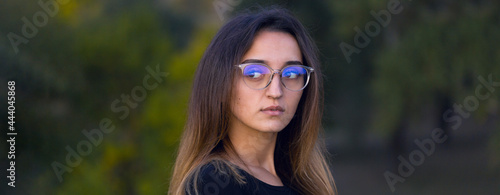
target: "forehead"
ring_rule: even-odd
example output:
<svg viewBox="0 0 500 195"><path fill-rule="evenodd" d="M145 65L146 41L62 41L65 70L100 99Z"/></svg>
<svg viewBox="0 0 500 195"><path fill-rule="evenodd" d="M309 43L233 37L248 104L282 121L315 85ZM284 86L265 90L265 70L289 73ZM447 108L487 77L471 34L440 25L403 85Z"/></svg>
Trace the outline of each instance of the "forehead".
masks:
<svg viewBox="0 0 500 195"><path fill-rule="evenodd" d="M296 40L293 36L288 33L283 32L271 31L264 30L260 32L256 35L252 44L249 50L245 54L242 59L242 62L246 60L258 60L269 65L274 68L283 66L288 64L292 61L302 63L302 55L300 49Z"/></svg>

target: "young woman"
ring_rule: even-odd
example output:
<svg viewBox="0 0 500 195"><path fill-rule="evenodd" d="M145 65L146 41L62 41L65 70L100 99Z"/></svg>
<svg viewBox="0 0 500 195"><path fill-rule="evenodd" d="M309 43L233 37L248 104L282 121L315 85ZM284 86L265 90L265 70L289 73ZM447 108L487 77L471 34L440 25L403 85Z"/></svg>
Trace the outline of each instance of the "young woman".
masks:
<svg viewBox="0 0 500 195"><path fill-rule="evenodd" d="M244 14L234 18L221 28L208 47L197 68L189 106L187 123L181 141L168 194L271 194L275 195L290 194L331 195L336 193L333 179L324 155L324 145L318 138L321 129L322 105L322 75L315 45L301 23L284 9L270 9L251 14Z"/></svg>

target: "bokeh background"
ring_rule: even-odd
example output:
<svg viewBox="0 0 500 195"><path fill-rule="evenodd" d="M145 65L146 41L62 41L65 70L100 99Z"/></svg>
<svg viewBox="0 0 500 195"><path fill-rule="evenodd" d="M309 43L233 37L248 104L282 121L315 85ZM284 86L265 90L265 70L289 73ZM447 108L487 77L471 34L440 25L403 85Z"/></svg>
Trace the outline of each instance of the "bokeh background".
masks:
<svg viewBox="0 0 500 195"><path fill-rule="evenodd" d="M495 0L388 0L312 1L192 0L60 0L9 0L0 2L0 93L1 161L0 194L166 194L180 136L185 120L187 103L195 68L209 42L224 22L242 10L258 6L278 5L290 9L310 31L321 52L321 60L325 74L325 104L324 127L334 177L340 194L500 194L500 35L500 3ZM448 138L444 143L436 143L434 152L424 157L409 176L394 184L395 190L391 190L383 173L389 172L399 175L400 156L407 160L419 150L414 141L429 139L435 128L442 128ZM16 81L16 189L7 186L8 151L7 136L7 83L10 79ZM99 141L88 150L81 144L92 140L83 133L98 129L103 118L110 121L115 130L92 138ZM384 18L387 23L382 25L372 13L380 14L400 1L399 12ZM157 87L144 90L143 79L151 73L147 69L166 73L157 80L148 80ZM86 152L76 164L69 165L66 160L70 150L79 150ZM60 181L53 167L54 161L68 166ZM357 42L360 32L369 31L368 40ZM352 46L350 55L344 55L341 44ZM27 22L35 23L36 31L22 28ZM488 89L480 78L493 81ZM487 98L478 99L478 85L480 94L490 94ZM13 34L19 35L12 44ZM41 6L39 1L50 6Z"/></svg>

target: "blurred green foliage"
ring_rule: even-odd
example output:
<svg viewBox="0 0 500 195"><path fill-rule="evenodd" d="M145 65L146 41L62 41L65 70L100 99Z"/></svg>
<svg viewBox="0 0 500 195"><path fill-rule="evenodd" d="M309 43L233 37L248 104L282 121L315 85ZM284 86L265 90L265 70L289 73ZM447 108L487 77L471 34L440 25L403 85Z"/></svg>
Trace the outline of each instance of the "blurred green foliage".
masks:
<svg viewBox="0 0 500 195"><path fill-rule="evenodd" d="M221 24L210 0L200 3L193 1L144 1L92 0L72 1L59 7L58 13L48 21L28 43L19 45L19 53L15 53L7 36L11 31L21 36L22 16L32 20L33 14L42 10L35 1L11 0L1 3L0 12L4 17L0 18L0 81L15 80L17 84L17 128L20 132L18 145L19 179L21 187L17 189L19 194L159 194L167 191L178 142L185 121L188 98L195 68L205 49ZM342 1L243 1L228 14L257 5L278 4L293 11L310 31L320 49L325 75L326 102L325 125L327 130L345 132L354 147L362 145L362 135L376 133L387 140L396 133L402 120L418 120L423 105L434 104L439 107L436 97L444 96L452 102L462 103L464 98L474 94L478 76L486 77L491 73L495 81L500 80L500 17L499 3L495 1L402 1L404 9L402 13L393 15L389 27L381 29L381 34L372 38L371 43L358 54L352 54L352 63L347 62L338 45L342 41L352 44L356 25L363 29L366 23L375 20L369 12L385 9L387 2L370 0ZM65 163L66 145L75 148L79 141L88 139L80 132L97 128L102 118L110 118L116 128L111 134L104 134L102 143L94 148L72 172L63 174L64 181L59 182L50 164L55 161ZM159 87L147 92L147 97L122 120L111 108L112 102L131 92L134 87L142 85L143 77L148 74L145 67L157 67L168 74ZM476 120L483 121L492 116L499 117L499 87L496 92L472 114ZM500 125L496 122L496 130L490 137L491 161L493 167L500 168L500 160L496 154L500 153ZM7 151L6 145L2 144L0 150ZM0 96L7 96L3 87ZM1 113L2 120L6 119L6 113Z"/></svg>
<svg viewBox="0 0 500 195"><path fill-rule="evenodd" d="M498 9L490 9L468 8L457 13L422 13L416 16L416 25L410 26L395 44L385 46L383 51L378 55L375 61L375 73L374 92L380 97L380 101L387 101L383 105L390 105L390 102L395 102L393 107L381 110L380 120L390 120L381 123L394 124L393 118L397 118L405 107L410 110L418 110L421 105L432 100L433 96L425 96L420 94L435 95L438 91L453 98L453 102L462 103L464 96L475 95L475 89L479 82L476 77L481 76L486 77L490 74L499 73L500 71L498 56L500 49L499 26L493 25ZM481 110L485 111L488 104L481 104ZM472 15L466 15L465 11L471 11ZM466 79L474 81L468 84Z"/></svg>

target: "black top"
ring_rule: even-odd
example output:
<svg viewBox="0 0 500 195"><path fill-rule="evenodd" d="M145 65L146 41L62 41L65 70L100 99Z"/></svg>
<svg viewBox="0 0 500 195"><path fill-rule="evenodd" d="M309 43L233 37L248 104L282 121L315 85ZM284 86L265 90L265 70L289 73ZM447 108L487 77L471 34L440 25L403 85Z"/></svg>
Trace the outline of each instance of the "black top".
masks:
<svg viewBox="0 0 500 195"><path fill-rule="evenodd" d="M231 176L225 171L216 170L215 166L210 163L203 166L200 173L197 187L198 191L201 195L270 195L299 195L290 188L286 186L274 186L266 183L254 177L247 172L241 169L237 168L239 172L244 178L245 184L239 184L237 180ZM194 190L191 190L192 194L194 194Z"/></svg>

